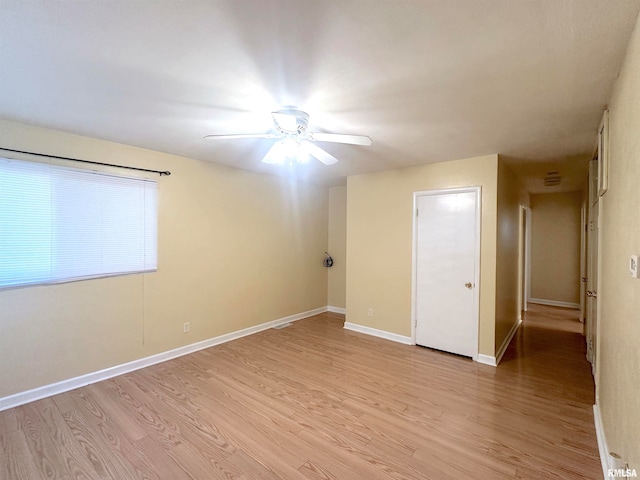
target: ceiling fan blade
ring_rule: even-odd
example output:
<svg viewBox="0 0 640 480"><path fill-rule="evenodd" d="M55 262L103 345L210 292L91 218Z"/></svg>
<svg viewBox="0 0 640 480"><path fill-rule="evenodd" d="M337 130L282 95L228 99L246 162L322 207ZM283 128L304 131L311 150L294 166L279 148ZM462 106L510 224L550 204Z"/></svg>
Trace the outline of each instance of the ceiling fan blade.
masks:
<svg viewBox="0 0 640 480"><path fill-rule="evenodd" d="M335 133L311 133L309 137L312 141L338 143L358 145L368 146L372 144L372 141L370 137L361 135L333 134Z"/></svg>
<svg viewBox="0 0 640 480"><path fill-rule="evenodd" d="M338 159L324 150L310 142L305 142L303 145L309 154L317 159L321 162L326 165L332 165L338 162Z"/></svg>
<svg viewBox="0 0 640 480"><path fill-rule="evenodd" d="M282 135L272 134L230 134L218 135L212 134L214 135L207 135L202 138L209 139L243 139L260 138L269 139L278 138Z"/></svg>
<svg viewBox="0 0 640 480"><path fill-rule="evenodd" d="M283 157L282 146L281 142L275 142L270 148L269 150L263 158L261 163L270 164L283 164Z"/></svg>

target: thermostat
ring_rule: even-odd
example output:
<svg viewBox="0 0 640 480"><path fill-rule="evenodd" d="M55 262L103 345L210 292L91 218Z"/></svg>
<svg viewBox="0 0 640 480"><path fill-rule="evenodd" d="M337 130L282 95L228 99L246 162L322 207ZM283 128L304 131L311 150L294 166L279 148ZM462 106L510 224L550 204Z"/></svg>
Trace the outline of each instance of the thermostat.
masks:
<svg viewBox="0 0 640 480"><path fill-rule="evenodd" d="M629 267L630 273L633 278L638 279L639 277L638 270L638 255L632 255L630 256Z"/></svg>

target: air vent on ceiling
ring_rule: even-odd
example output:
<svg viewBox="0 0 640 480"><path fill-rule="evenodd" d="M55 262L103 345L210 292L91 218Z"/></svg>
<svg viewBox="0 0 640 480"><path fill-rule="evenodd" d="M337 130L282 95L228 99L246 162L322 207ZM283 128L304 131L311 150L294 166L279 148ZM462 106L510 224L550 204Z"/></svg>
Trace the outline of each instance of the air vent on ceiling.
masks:
<svg viewBox="0 0 640 480"><path fill-rule="evenodd" d="M549 187L556 186L560 184L561 182L561 178L559 174L560 173L555 171L553 172L547 172L547 176L544 177L544 186Z"/></svg>

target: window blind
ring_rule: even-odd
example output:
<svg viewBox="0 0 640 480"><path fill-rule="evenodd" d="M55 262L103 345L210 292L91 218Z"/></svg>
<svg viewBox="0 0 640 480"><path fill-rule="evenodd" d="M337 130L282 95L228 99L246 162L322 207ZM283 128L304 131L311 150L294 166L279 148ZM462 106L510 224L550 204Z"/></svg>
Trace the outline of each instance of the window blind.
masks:
<svg viewBox="0 0 640 480"><path fill-rule="evenodd" d="M41 283L52 283L98 277L152 271L157 270L157 182L144 179L124 177L22 161L0 159L0 288Z"/></svg>

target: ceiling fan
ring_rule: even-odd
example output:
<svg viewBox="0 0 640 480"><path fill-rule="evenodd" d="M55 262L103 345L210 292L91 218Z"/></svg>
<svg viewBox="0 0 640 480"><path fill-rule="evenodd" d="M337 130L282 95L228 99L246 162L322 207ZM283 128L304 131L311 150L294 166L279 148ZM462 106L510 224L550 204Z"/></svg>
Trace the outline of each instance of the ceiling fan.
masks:
<svg viewBox="0 0 640 480"><path fill-rule="evenodd" d="M239 134L207 135L203 138L220 140L231 139L248 139L252 138L273 139L278 139L263 158L262 162L270 164L286 164L303 163L313 156L324 164L329 165L337 163L338 159L313 143L316 142L328 142L367 146L373 144L369 136L313 132L308 130L309 115L305 112L294 108L287 108L272 112L276 133L256 134Z"/></svg>

